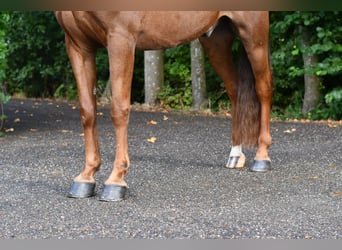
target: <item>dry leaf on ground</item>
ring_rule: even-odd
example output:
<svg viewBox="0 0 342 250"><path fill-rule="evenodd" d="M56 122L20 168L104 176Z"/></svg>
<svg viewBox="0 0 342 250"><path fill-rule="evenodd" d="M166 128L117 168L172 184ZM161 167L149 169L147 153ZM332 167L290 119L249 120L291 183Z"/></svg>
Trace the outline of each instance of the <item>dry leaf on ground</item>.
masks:
<svg viewBox="0 0 342 250"><path fill-rule="evenodd" d="M155 143L157 139L156 137L152 137L146 140L150 143Z"/></svg>
<svg viewBox="0 0 342 250"><path fill-rule="evenodd" d="M149 125L156 125L159 123L153 120L151 120L146 123Z"/></svg>
<svg viewBox="0 0 342 250"><path fill-rule="evenodd" d="M328 123L328 126L331 128L337 128L337 124Z"/></svg>
<svg viewBox="0 0 342 250"><path fill-rule="evenodd" d="M297 130L294 128L286 130L285 129L284 133L288 133L291 134L295 132Z"/></svg>
<svg viewBox="0 0 342 250"><path fill-rule="evenodd" d="M329 195L332 197L342 197L342 192L333 192Z"/></svg>

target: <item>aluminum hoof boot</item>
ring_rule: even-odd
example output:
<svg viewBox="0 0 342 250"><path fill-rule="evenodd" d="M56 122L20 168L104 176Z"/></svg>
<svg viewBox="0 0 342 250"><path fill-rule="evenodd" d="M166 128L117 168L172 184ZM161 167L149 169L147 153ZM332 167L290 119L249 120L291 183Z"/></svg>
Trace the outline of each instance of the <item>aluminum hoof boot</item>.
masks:
<svg viewBox="0 0 342 250"><path fill-rule="evenodd" d="M251 171L256 172L265 172L271 170L271 161L265 160L254 160L253 164L251 168Z"/></svg>
<svg viewBox="0 0 342 250"><path fill-rule="evenodd" d="M111 201L120 201L124 199L125 199L127 191L128 188L126 186L122 186L114 184L108 184L110 185L105 185L99 200L108 202Z"/></svg>
<svg viewBox="0 0 342 250"><path fill-rule="evenodd" d="M72 198L86 198L91 197L95 195L95 183L87 182L73 182L73 183L70 190L68 195L67 196L67 197Z"/></svg>

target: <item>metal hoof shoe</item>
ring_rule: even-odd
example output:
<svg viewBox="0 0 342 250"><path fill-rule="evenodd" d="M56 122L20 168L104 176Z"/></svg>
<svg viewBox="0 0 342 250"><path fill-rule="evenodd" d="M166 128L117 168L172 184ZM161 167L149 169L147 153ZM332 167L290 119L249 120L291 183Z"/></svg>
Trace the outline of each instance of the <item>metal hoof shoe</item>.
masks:
<svg viewBox="0 0 342 250"><path fill-rule="evenodd" d="M111 201L120 201L124 199L126 199L125 198L127 191L128 188L126 186L122 186L113 184L108 184L110 185L105 185L99 200L108 202Z"/></svg>
<svg viewBox="0 0 342 250"><path fill-rule="evenodd" d="M251 168L251 171L256 172L265 172L271 170L271 162L267 160L254 160L253 164Z"/></svg>
<svg viewBox="0 0 342 250"><path fill-rule="evenodd" d="M67 197L72 198L86 198L94 196L95 194L94 189L95 191L95 183L85 182L73 182L69 193L67 196Z"/></svg>

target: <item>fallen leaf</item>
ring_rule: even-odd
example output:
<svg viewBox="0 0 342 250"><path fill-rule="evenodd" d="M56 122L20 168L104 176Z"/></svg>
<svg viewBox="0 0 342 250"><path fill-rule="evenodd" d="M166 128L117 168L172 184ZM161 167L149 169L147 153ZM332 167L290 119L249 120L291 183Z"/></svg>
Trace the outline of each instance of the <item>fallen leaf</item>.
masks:
<svg viewBox="0 0 342 250"><path fill-rule="evenodd" d="M84 137L84 133L80 133L79 135L80 137Z"/></svg>
<svg viewBox="0 0 342 250"><path fill-rule="evenodd" d="M36 132L37 130L38 129L31 128L30 131L32 132Z"/></svg>
<svg viewBox="0 0 342 250"><path fill-rule="evenodd" d="M70 130L61 130L62 133L69 133L73 131Z"/></svg>
<svg viewBox="0 0 342 250"><path fill-rule="evenodd" d="M150 143L155 143L157 139L156 137L152 137L146 140Z"/></svg>
<svg viewBox="0 0 342 250"><path fill-rule="evenodd" d="M342 191L340 192L334 192L330 193L330 196L333 197L342 197Z"/></svg>
<svg viewBox="0 0 342 250"><path fill-rule="evenodd" d="M292 176L292 179L300 179L300 176Z"/></svg>
<svg viewBox="0 0 342 250"><path fill-rule="evenodd" d="M332 168L335 168L337 166L336 163L330 163L328 166Z"/></svg>
<svg viewBox="0 0 342 250"><path fill-rule="evenodd" d="M146 123L149 125L156 125L159 123L153 120L151 120Z"/></svg>
<svg viewBox="0 0 342 250"><path fill-rule="evenodd" d="M14 118L14 123L19 123L20 122L20 118L16 118L15 120Z"/></svg>
<svg viewBox="0 0 342 250"><path fill-rule="evenodd" d="M169 119L165 114L163 117L163 121L167 121Z"/></svg>
<svg viewBox="0 0 342 250"><path fill-rule="evenodd" d="M103 116L103 112L97 112L97 115L102 116Z"/></svg>
<svg viewBox="0 0 342 250"><path fill-rule="evenodd" d="M50 172L55 175L59 175L64 173L64 171L62 170L57 170Z"/></svg>
<svg viewBox="0 0 342 250"><path fill-rule="evenodd" d="M14 128L8 128L10 129L5 129L5 132L13 132L14 130Z"/></svg>
<svg viewBox="0 0 342 250"><path fill-rule="evenodd" d="M316 176L309 176L308 179L318 179L320 177Z"/></svg>
<svg viewBox="0 0 342 250"><path fill-rule="evenodd" d="M338 125L334 124L329 123L328 126L331 128L336 128L337 126Z"/></svg>
<svg viewBox="0 0 342 250"><path fill-rule="evenodd" d="M294 128L286 130L285 129L284 133L288 133L291 134L295 132L297 130Z"/></svg>

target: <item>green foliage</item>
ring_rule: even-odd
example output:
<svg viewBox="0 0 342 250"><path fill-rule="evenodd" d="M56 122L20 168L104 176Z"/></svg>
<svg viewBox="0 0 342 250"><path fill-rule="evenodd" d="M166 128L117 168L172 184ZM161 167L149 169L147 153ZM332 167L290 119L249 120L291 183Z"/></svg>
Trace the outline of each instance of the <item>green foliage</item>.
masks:
<svg viewBox="0 0 342 250"><path fill-rule="evenodd" d="M97 94L102 93L106 87L109 77L109 61L107 51L105 48L100 48L102 49L98 49L96 57L97 86ZM76 85L75 83L73 87L67 87L65 94L65 98L66 96L67 98L71 97L71 98L77 96L77 90ZM75 94L72 94L72 92L76 92ZM67 92L69 92L69 97L68 97L68 93Z"/></svg>
<svg viewBox="0 0 342 250"><path fill-rule="evenodd" d="M282 12L273 12L270 16L271 24L270 28L271 48L271 62L273 73L274 90L273 93L273 107L278 113L282 113L286 107L293 105L298 95L302 96L304 90L302 77L295 77L293 74L290 78L289 71L290 67L294 65L302 65L302 60L294 55L298 52L296 42L296 40L292 39L294 27L292 25L291 13Z"/></svg>
<svg viewBox="0 0 342 250"><path fill-rule="evenodd" d="M66 52L64 42L64 33L57 22L53 12L41 12L37 11L31 12L25 12L15 11L7 12L3 11L1 14L1 20L3 24L2 32L3 32L7 50L2 54L6 59L5 73L0 75L6 83L8 92L12 95L20 94L29 97L48 97L53 96L55 91L62 82L69 89L74 83L73 73Z"/></svg>
<svg viewBox="0 0 342 250"><path fill-rule="evenodd" d="M189 110L191 106L192 102L192 98L191 85L190 83L186 83L184 86L176 88L172 88L169 84L164 85L163 89L159 94L158 96L162 103L164 107L172 109L181 110Z"/></svg>
<svg viewBox="0 0 342 250"><path fill-rule="evenodd" d="M178 47L165 50L164 55L164 67L165 83L158 97L166 108L181 110L190 110L192 103L191 74L191 63L190 46L188 45L178 46ZM222 110L222 109L226 110L230 108L230 102L225 92L224 84L211 66L208 58L206 56L205 61L205 69L207 88L207 94L210 104L210 108L215 111ZM238 48L236 45L233 50L237 52Z"/></svg>
<svg viewBox="0 0 342 250"><path fill-rule="evenodd" d="M4 112L4 108L2 107L10 100L10 96L6 93L4 78L5 80L5 74L7 66L7 62L6 57L7 45L5 41L5 35L4 30L5 22L7 18L7 15L0 13L0 136L4 135L2 131L4 123L7 118L7 116Z"/></svg>
<svg viewBox="0 0 342 250"><path fill-rule="evenodd" d="M336 88L326 94L322 100L320 106L318 107L308 114L308 118L311 119L328 119L341 120L342 118L342 89L340 88Z"/></svg>
<svg viewBox="0 0 342 250"><path fill-rule="evenodd" d="M55 18L53 12L22 12L15 11L11 12L2 12L2 15L6 17L4 28L4 33L6 38L7 50L5 54L7 61L7 69L5 79L8 84L8 89L9 93L14 94L18 92L22 92L29 97L47 96L51 96L58 85L62 82L69 83L72 79L71 69L65 52L64 41L64 35Z"/></svg>
<svg viewBox="0 0 342 250"><path fill-rule="evenodd" d="M303 77L305 73L314 74L321 77L322 82L320 88L323 97L327 95L335 88L341 85L342 78L341 74L342 68L342 59L341 55L342 49L342 17L341 12L303 12L298 11L294 12L271 12L270 18L271 22L270 36L271 38L271 55L274 80L274 86L273 109L278 114L284 115L291 118L300 118L305 116L301 112L302 99L304 95L304 81ZM321 100L314 111L309 114L309 119L325 119L329 118L340 119L342 118L330 104L326 103L325 98L321 98ZM316 55L318 58L318 63L309 68L304 69L302 55ZM301 40L302 36L299 27L304 26L309 32L310 38L308 48L301 47Z"/></svg>
<svg viewBox="0 0 342 250"><path fill-rule="evenodd" d="M165 56L164 63L164 70L165 80L163 88L159 93L158 97L163 105L168 108L180 110L189 110L191 106L192 102L191 77L190 57L190 53L189 44L165 50L164 55Z"/></svg>
<svg viewBox="0 0 342 250"><path fill-rule="evenodd" d="M0 84L3 84L3 82L5 78L7 66L6 54L7 50L7 45L5 35L5 31L4 31L6 23L8 19L8 15L5 14L0 12Z"/></svg>
<svg viewBox="0 0 342 250"><path fill-rule="evenodd" d="M76 85L70 85L72 84L67 85L62 83L62 84L59 85L55 91L53 96L56 98L66 98L69 100L75 100L77 97L78 96L77 89Z"/></svg>
<svg viewBox="0 0 342 250"><path fill-rule="evenodd" d="M0 92L0 103L1 103L5 104L9 102L10 98L10 96L5 94L6 93Z"/></svg>
<svg viewBox="0 0 342 250"><path fill-rule="evenodd" d="M1 88L0 90L0 138L3 134L3 132L2 131L4 123L7 118L7 116L4 112L4 110L3 105L7 103L10 99L10 96L6 95L5 93L1 92Z"/></svg>
<svg viewBox="0 0 342 250"><path fill-rule="evenodd" d="M342 90L341 88L337 88L325 95L325 102L327 106L326 110L327 108L328 117L330 117L333 119L342 119Z"/></svg>

